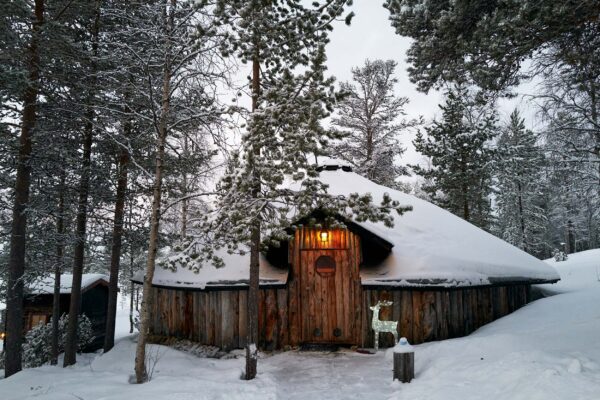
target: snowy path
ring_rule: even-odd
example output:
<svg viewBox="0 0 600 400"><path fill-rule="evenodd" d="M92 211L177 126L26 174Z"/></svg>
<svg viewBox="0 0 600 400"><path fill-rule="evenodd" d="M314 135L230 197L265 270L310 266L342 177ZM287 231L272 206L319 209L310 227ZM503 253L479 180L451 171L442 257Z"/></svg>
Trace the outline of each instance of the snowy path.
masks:
<svg viewBox="0 0 600 400"><path fill-rule="evenodd" d="M581 281L576 285L564 285L568 292L534 302L512 314L482 328L468 337L416 346L416 379L408 385L391 382L392 364L389 354L366 355L350 352L330 353L288 352L267 356L259 361L259 377L254 381L246 382L239 379L244 359L223 360L203 359L161 346L154 347L161 353L154 378L149 384L134 385L127 383L132 372L135 347L131 337L125 336L110 353L102 356L89 355L82 357L76 366L66 369L48 366L24 371L6 380L0 380L0 400L30 399L143 400L172 399L176 400L231 399L298 399L307 400L328 399L469 400L473 399L548 400L600 400L600 285L595 276L596 261L589 263L589 272L579 270L575 273L577 259L573 257L572 262L559 267ZM594 255L587 254L580 257L600 261L600 250ZM120 321L127 322L126 315Z"/></svg>

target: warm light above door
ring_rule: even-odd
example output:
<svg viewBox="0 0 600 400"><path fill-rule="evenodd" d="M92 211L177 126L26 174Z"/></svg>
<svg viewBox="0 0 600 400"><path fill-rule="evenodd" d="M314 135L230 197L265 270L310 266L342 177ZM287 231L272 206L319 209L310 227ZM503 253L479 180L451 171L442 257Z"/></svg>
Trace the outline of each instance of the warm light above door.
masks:
<svg viewBox="0 0 600 400"><path fill-rule="evenodd" d="M320 234L320 238L321 242L327 242L329 236L327 231L321 231Z"/></svg>

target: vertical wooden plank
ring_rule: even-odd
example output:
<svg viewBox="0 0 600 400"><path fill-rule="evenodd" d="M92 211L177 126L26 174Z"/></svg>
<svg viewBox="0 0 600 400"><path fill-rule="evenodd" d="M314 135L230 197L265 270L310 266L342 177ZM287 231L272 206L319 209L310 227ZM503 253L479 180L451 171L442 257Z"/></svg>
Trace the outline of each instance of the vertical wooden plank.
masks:
<svg viewBox="0 0 600 400"><path fill-rule="evenodd" d="M423 308L423 300L422 302L423 293L422 291L414 290L412 293L413 322L412 324L413 328L412 330L413 334L413 343L418 344L423 342L424 338L423 321L424 317Z"/></svg>
<svg viewBox="0 0 600 400"><path fill-rule="evenodd" d="M203 333L205 340L206 345L211 343L210 333L211 329L210 318L210 301L209 292L204 292L202 297L203 301L204 326L205 328Z"/></svg>
<svg viewBox="0 0 600 400"><path fill-rule="evenodd" d="M457 320L458 314L458 300L457 302L458 294L457 296L458 290L453 290L448 292L448 313L447 317L448 321L448 337L452 338L457 336L457 332L460 328L457 326L458 318Z"/></svg>
<svg viewBox="0 0 600 400"><path fill-rule="evenodd" d="M225 292L219 291L215 291L211 292L214 297L214 309L213 307L215 326L215 340L216 346L220 346L222 342L222 334L223 332L222 327L221 302L222 294Z"/></svg>
<svg viewBox="0 0 600 400"><path fill-rule="evenodd" d="M345 339L346 341L351 339L352 335L352 328L349 315L350 316L353 298L350 288L350 280L352 275L350 262L349 251L338 251L340 263L335 273L334 282L335 298L333 299L336 309L336 320L333 328L339 328L343 335L337 340ZM341 229L340 234L345 233Z"/></svg>
<svg viewBox="0 0 600 400"><path fill-rule="evenodd" d="M239 344L240 348L245 347L247 342L247 326L248 304L247 300L248 296L248 290L240 290L238 293L239 321Z"/></svg>
<svg viewBox="0 0 600 400"><path fill-rule="evenodd" d="M401 319L402 295L400 290L394 290L391 292L393 304L392 309L392 320L398 322L397 330L398 334L398 338L402 337L401 332Z"/></svg>
<svg viewBox="0 0 600 400"><path fill-rule="evenodd" d="M491 290L491 295L492 315L492 319L495 320L501 317L502 316L501 311L501 292L500 287L492 287Z"/></svg>
<svg viewBox="0 0 600 400"><path fill-rule="evenodd" d="M194 328L193 340L197 342L202 343L200 336L200 324L201 326L200 317L200 308L199 295L198 297L199 292L195 291L192 294L193 307L194 321Z"/></svg>
<svg viewBox="0 0 600 400"><path fill-rule="evenodd" d="M373 314L369 307L371 306L372 291L364 289L363 292L363 342L363 347L373 347L373 332L371 328L371 323Z"/></svg>
<svg viewBox="0 0 600 400"><path fill-rule="evenodd" d="M302 228L295 232L293 243L289 249L289 253L292 254L292 258L290 266L291 270L291 276L288 280L288 303L289 337L290 345L295 346L299 345L300 341L300 331L301 327L300 316L300 260L299 254L301 245L300 239Z"/></svg>
<svg viewBox="0 0 600 400"><path fill-rule="evenodd" d="M277 348L277 339L278 335L277 330L277 317L278 313L277 308L277 299L275 289L264 289L265 297L265 307L264 311L265 315L265 342L264 349L271 351Z"/></svg>
<svg viewBox="0 0 600 400"><path fill-rule="evenodd" d="M277 289L277 305L278 315L277 319L278 325L277 332L278 330L278 348L282 348L290 344L289 338L289 334L288 305L287 298L288 300L287 289Z"/></svg>
<svg viewBox="0 0 600 400"><path fill-rule="evenodd" d="M234 348L233 337L234 339L234 327L233 318L235 313L232 307L233 303L230 298L236 293L233 291L221 291L220 293L221 319L221 334L220 347L225 350L228 351Z"/></svg>
<svg viewBox="0 0 600 400"><path fill-rule="evenodd" d="M436 305L437 327L438 330L437 339L441 340L449 338L449 326L448 326L450 318L449 316L450 312L450 296L448 290L441 290L435 292L436 298Z"/></svg>
<svg viewBox="0 0 600 400"><path fill-rule="evenodd" d="M214 304L213 297L213 292L209 291L206 294L206 314L207 336L207 344L212 345L216 345L215 342Z"/></svg>
<svg viewBox="0 0 600 400"><path fill-rule="evenodd" d="M427 341L436 340L437 338L436 325L437 327L436 304L435 306L436 297L434 292L428 290L422 292L421 296L422 306L422 329L423 335L422 340Z"/></svg>
<svg viewBox="0 0 600 400"><path fill-rule="evenodd" d="M158 324L160 320L161 306L158 290L157 288L152 288L153 296L155 300L152 310L151 319L151 328L150 332L153 334L160 334L160 328Z"/></svg>
<svg viewBox="0 0 600 400"><path fill-rule="evenodd" d="M320 305L320 294L317 283L315 282L314 269L309 267L314 263L311 251L304 251L301 255L302 274L304 278L303 293L307 299L307 307L302 309L303 325L305 328L305 336L303 337L303 341L314 341L315 320L310 316L315 316L317 311L322 312L319 308L318 310L316 305Z"/></svg>
<svg viewBox="0 0 600 400"><path fill-rule="evenodd" d="M470 293L470 289L460 289L462 295L463 305L463 312L464 316L463 317L464 323L463 330L460 335L466 335L470 334L473 330L473 314L471 298Z"/></svg>
<svg viewBox="0 0 600 400"><path fill-rule="evenodd" d="M401 296L400 311L399 328L401 337L406 337L410 343L414 343L413 326L413 317L412 294L412 290L404 289L400 291Z"/></svg>
<svg viewBox="0 0 600 400"><path fill-rule="evenodd" d="M483 287L477 289L478 295L479 311L480 315L479 327L485 325L488 321L488 309L489 299L488 288Z"/></svg>
<svg viewBox="0 0 600 400"><path fill-rule="evenodd" d="M239 291L230 291L230 300L231 304L230 308L231 312L231 321L232 327L231 331L232 335L232 348L240 348L239 333Z"/></svg>
<svg viewBox="0 0 600 400"><path fill-rule="evenodd" d="M480 322L481 318L481 309L479 296L479 292L477 288L469 290L471 302L472 302L471 307L473 311L473 329L474 331L481 326Z"/></svg>
<svg viewBox="0 0 600 400"><path fill-rule="evenodd" d="M500 286L502 287L498 287L499 293L499 313L500 317L502 317L508 314L509 307L508 300L507 291L507 287L505 286Z"/></svg>
<svg viewBox="0 0 600 400"><path fill-rule="evenodd" d="M359 269L360 261L360 244L358 240L358 236L349 231L347 233L347 244L350 249L349 263L350 273L350 278L348 282L349 286L350 296L349 308L348 312L350 329L351 329L350 338L350 343L362 344L363 316L363 295Z"/></svg>
<svg viewBox="0 0 600 400"><path fill-rule="evenodd" d="M508 308L508 312L511 313L516 310L514 290L514 285L509 285L511 286L507 286L507 290Z"/></svg>

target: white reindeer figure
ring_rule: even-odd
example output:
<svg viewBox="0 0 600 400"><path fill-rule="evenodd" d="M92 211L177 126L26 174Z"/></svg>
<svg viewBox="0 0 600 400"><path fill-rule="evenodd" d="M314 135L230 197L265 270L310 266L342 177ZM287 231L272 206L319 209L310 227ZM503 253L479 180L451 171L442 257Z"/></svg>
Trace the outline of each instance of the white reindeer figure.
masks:
<svg viewBox="0 0 600 400"><path fill-rule="evenodd" d="M382 306L390 306L394 303L391 301L386 300L382 301L378 301L376 305L368 307L373 311L372 328L375 332L374 339L374 348L377 352L379 345L379 332L385 332L392 333L394 337L395 344L398 344L397 321L385 321L379 320L379 311Z"/></svg>

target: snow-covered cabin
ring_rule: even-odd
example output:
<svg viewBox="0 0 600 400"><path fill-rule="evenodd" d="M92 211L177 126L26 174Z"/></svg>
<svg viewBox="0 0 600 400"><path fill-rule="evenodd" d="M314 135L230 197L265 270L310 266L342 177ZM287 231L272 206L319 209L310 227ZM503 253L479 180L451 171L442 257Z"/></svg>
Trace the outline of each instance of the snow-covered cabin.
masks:
<svg viewBox="0 0 600 400"><path fill-rule="evenodd" d="M103 346L106 327L106 317L108 302L108 276L101 274L83 274L81 288L81 313L86 315L91 321L94 338L93 342L87 347L85 351L93 351ZM53 308L54 276L48 276L35 281L25 288L24 311L24 326L27 331L39 324L49 323L52 316ZM60 282L60 314L68 314L70 305L72 282L73 276L69 274L62 274Z"/></svg>
<svg viewBox="0 0 600 400"><path fill-rule="evenodd" d="M329 186L329 194L371 193L375 202L379 202L385 192L402 205L411 205L413 210L395 218L394 228L387 228L381 223L345 221L345 229L321 229L305 225L294 232L294 240L285 246L267 251L261 258L259 311L260 345L263 349L274 349L306 343L330 343L371 347L373 342L370 306L381 300L393 300L393 306L381 308L379 319L399 321L398 332L414 343L463 336L486 324L519 308L531 300L531 284L558 282L559 277L555 270L543 262L435 205L407 194L381 186L355 173L344 163L329 161L321 166L320 178ZM224 255L226 267L218 269L205 265L198 274L182 266L175 271L157 268L153 282L155 299L151 327L153 335L181 337L224 348L243 347L245 340L249 255ZM382 345L392 345L390 336L381 340ZM133 279L141 284L142 275Z"/></svg>

